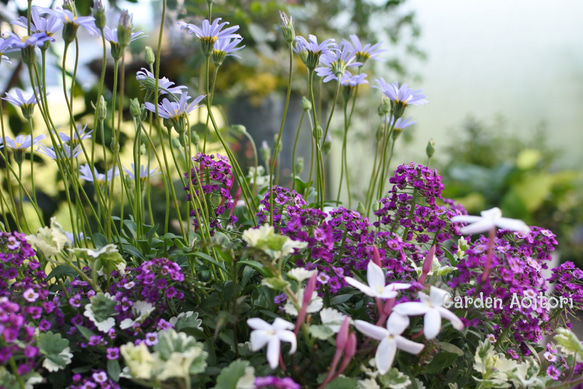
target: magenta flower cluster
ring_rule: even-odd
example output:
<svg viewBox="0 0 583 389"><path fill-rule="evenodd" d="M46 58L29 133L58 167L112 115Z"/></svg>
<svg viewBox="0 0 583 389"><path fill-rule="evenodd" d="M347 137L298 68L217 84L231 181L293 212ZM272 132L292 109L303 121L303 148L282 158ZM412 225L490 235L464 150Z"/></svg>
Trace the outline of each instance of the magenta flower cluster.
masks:
<svg viewBox="0 0 583 389"><path fill-rule="evenodd" d="M227 158L218 154L214 155L205 155L200 153L192 159L198 164L190 173L185 174L190 183L184 188L187 193L187 201L193 200L192 195L193 191L202 203L204 200L208 206L212 207L215 215L209 215L208 225L211 231L221 228L220 218L228 219L228 223L236 223L237 217L231 214L234 207L234 200L231 194L231 190L234 183L234 177L229 163ZM196 228L208 221L203 220L204 214L203 210L199 208L195 208L191 212L194 227ZM228 209L230 211L228 215L224 215Z"/></svg>

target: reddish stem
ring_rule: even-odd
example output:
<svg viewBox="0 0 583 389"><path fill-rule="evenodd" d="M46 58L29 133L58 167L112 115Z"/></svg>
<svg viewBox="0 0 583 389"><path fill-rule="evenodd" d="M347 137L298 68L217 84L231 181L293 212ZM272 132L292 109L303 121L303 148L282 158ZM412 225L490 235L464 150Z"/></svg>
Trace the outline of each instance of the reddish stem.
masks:
<svg viewBox="0 0 583 389"><path fill-rule="evenodd" d="M480 281L481 284L485 284L488 280L491 269L493 257L493 253L494 243L496 235L496 228L494 227L489 230L488 244L487 251L487 258L485 268Z"/></svg>

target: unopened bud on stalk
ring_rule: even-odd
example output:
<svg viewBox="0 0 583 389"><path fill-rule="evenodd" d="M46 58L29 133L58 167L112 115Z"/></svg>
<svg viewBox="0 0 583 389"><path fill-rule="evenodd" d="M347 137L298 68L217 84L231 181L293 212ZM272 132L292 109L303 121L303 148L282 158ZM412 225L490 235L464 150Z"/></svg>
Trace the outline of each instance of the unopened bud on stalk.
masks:
<svg viewBox="0 0 583 389"><path fill-rule="evenodd" d="M107 117L107 106L104 98L102 94L98 100L98 104L96 108L96 112L98 121L104 121Z"/></svg>
<svg viewBox="0 0 583 389"><path fill-rule="evenodd" d="M393 140L396 140L402 132L402 129L400 128L396 128L396 126L393 130L392 136Z"/></svg>
<svg viewBox="0 0 583 389"><path fill-rule="evenodd" d="M266 141L263 141L260 150L260 154L264 162L265 161L267 164L270 160L271 152L271 150Z"/></svg>
<svg viewBox="0 0 583 389"><path fill-rule="evenodd" d="M118 142L117 142L115 134L111 137L110 149L114 152L119 151L120 147Z"/></svg>
<svg viewBox="0 0 583 389"><path fill-rule="evenodd" d="M331 150L332 142L331 143L331 138L328 136L326 140L323 143L322 147L322 151L326 154Z"/></svg>
<svg viewBox="0 0 583 389"><path fill-rule="evenodd" d="M92 14L95 20L95 24L97 28L101 31L103 30L106 25L105 9L101 0L94 0L94 4L92 12Z"/></svg>
<svg viewBox="0 0 583 389"><path fill-rule="evenodd" d="M63 2L63 6L62 8L70 11L74 13L75 15L75 6L73 1L69 0L64 0Z"/></svg>
<svg viewBox="0 0 583 389"><path fill-rule="evenodd" d="M180 139L176 138L172 138L171 143L172 147L176 149L180 149L181 148L181 144Z"/></svg>
<svg viewBox="0 0 583 389"><path fill-rule="evenodd" d="M365 209L364 205L360 202L359 201L356 209L356 210L360 215L364 215L365 213Z"/></svg>
<svg viewBox="0 0 583 389"><path fill-rule="evenodd" d="M231 125L231 129L235 135L240 136L240 135L244 135L247 133L246 128L246 127L240 124L233 124L235 125Z"/></svg>
<svg viewBox="0 0 583 389"><path fill-rule="evenodd" d="M380 125L380 127L379 125L375 134L375 137L378 143L379 142L382 140L384 131L384 126Z"/></svg>
<svg viewBox="0 0 583 389"><path fill-rule="evenodd" d="M432 268L433 262L435 255L436 247L437 246L433 245L426 255L426 256L424 260L422 268L422 272L419 278L419 283L424 284L427 277Z"/></svg>
<svg viewBox="0 0 583 389"><path fill-rule="evenodd" d="M381 257L380 259L380 254L376 245L372 247L373 263L382 268Z"/></svg>
<svg viewBox="0 0 583 389"><path fill-rule="evenodd" d="M128 11L124 10L121 15L119 20L117 33L118 37L118 41L119 45L123 48L127 47L130 43L131 39L132 28L133 28L131 17Z"/></svg>
<svg viewBox="0 0 583 389"><path fill-rule="evenodd" d="M21 49L22 59L25 64L30 67L34 66L36 62L36 55L35 46L27 46Z"/></svg>
<svg viewBox="0 0 583 389"><path fill-rule="evenodd" d="M302 97L301 106L304 111L308 111L312 110L312 105L310 101L304 96Z"/></svg>
<svg viewBox="0 0 583 389"><path fill-rule="evenodd" d="M145 49L145 59L147 64L151 66L155 63L155 55L151 46L146 46Z"/></svg>
<svg viewBox="0 0 583 389"><path fill-rule="evenodd" d="M391 110L391 102L387 97L383 96L382 101L378 108L378 112L379 116L384 116L388 114Z"/></svg>
<svg viewBox="0 0 583 389"><path fill-rule="evenodd" d="M432 137L428 142L426 149L426 153L428 157L428 158L432 158L435 152L435 142Z"/></svg>
<svg viewBox="0 0 583 389"><path fill-rule="evenodd" d="M21 166L24 160L24 150L22 149L18 149L14 151L14 159L19 166Z"/></svg>
<svg viewBox="0 0 583 389"><path fill-rule="evenodd" d="M346 315L341 325L336 338L336 345L337 349L342 350L344 350L347 341L349 336L349 317L347 316Z"/></svg>
<svg viewBox="0 0 583 389"><path fill-rule="evenodd" d="M198 145L200 141L200 137L196 131L195 129L191 129L191 143L197 145Z"/></svg>
<svg viewBox="0 0 583 389"><path fill-rule="evenodd" d="M299 157L296 159L295 166L296 174L298 175L303 171L304 167L304 159L303 157Z"/></svg>
<svg viewBox="0 0 583 389"><path fill-rule="evenodd" d="M293 19L290 15L289 18L282 10L278 13L280 14L281 26L283 35L285 40L288 44L292 44L294 42L295 38L295 32L293 24Z"/></svg>
<svg viewBox="0 0 583 389"><path fill-rule="evenodd" d="M130 114L131 114L133 118L137 119L141 118L142 114L142 108L140 103L138 99L134 98L130 100Z"/></svg>
<svg viewBox="0 0 583 389"><path fill-rule="evenodd" d="M323 137L323 130L321 126L319 125L317 125L315 129L315 136L318 141Z"/></svg>

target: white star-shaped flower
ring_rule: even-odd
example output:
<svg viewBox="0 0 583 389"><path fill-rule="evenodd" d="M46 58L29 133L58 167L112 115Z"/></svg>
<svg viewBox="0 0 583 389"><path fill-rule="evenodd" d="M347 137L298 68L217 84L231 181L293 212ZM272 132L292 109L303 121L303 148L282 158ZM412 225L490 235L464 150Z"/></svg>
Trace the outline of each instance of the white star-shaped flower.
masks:
<svg viewBox="0 0 583 389"><path fill-rule="evenodd" d="M429 297L423 292L418 293L421 302L407 302L396 305L392 310L399 314L409 316L424 315L424 334L427 339L433 339L439 334L441 327L441 322L442 318L448 319L456 330L462 330L464 326L463 322L455 314L443 307L443 304L449 295L447 291L431 286Z"/></svg>
<svg viewBox="0 0 583 389"><path fill-rule="evenodd" d="M252 318L247 320L247 324L253 329L250 339L251 347L252 351L256 351L267 345L267 359L271 368L274 369L278 366L280 351L280 342L282 341L291 343L290 355L294 353L297 347L295 334L290 330L294 330L294 325L287 321L277 317L272 325L259 318Z"/></svg>
<svg viewBox="0 0 583 389"><path fill-rule="evenodd" d="M403 283L393 283L386 286L385 275L382 269L371 261L369 261L367 271L367 279L368 285L362 283L351 277L345 277L345 281L350 285L360 290L367 295L372 297L376 297L384 299L389 299L397 296L397 292L396 290L409 288L412 285Z"/></svg>
<svg viewBox="0 0 583 389"><path fill-rule="evenodd" d="M376 365L379 373L384 374L389 370L394 360L398 348L412 354L417 354L422 351L425 345L407 339L401 335L409 324L409 317L393 312L387 322L387 327L385 328L371 324L361 320L355 320L355 327L361 332L367 336L380 341L375 356Z"/></svg>
<svg viewBox="0 0 583 389"><path fill-rule="evenodd" d="M495 227L497 227L508 230L526 233L530 231L529 227L521 220L508 218L503 218L501 210L496 207L481 212L481 216L461 215L455 216L450 220L453 222L458 222L471 223L471 224L460 229L462 234L474 234L488 231Z"/></svg>

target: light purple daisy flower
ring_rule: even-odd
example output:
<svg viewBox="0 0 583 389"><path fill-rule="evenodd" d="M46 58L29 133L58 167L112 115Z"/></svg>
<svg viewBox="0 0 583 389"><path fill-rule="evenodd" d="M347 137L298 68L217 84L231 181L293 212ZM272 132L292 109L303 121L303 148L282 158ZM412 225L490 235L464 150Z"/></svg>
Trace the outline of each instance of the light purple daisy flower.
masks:
<svg viewBox="0 0 583 389"><path fill-rule="evenodd" d="M399 87L398 81L388 85L383 78L375 79L378 85L373 87L380 89L386 97L390 99L391 103L391 115L398 119L402 116L407 106L412 105L420 105L428 103L425 96L421 90L414 91L407 86L407 84L403 84Z"/></svg>
<svg viewBox="0 0 583 389"><path fill-rule="evenodd" d="M213 57L218 56L222 56L223 58L226 56L233 56L239 58L239 56L232 54L234 52L240 50L245 47L245 45L237 47L238 44L242 42L242 38L220 38L214 43L213 52Z"/></svg>
<svg viewBox="0 0 583 389"><path fill-rule="evenodd" d="M73 141L72 143L77 143L80 141L91 138L91 133L92 135L93 130L86 132L87 126L86 124L83 128L81 128L81 124L77 124L76 129L73 134ZM71 143L71 139L70 136L64 133L60 132L59 134L59 138L65 143Z"/></svg>
<svg viewBox="0 0 583 389"><path fill-rule="evenodd" d="M171 119L178 118L185 115L189 113L202 105L199 105L200 101L204 99L207 95L201 95L197 97L190 103L187 102L189 97L187 93L183 93L180 97L180 102L172 102L165 98L163 100L158 106L158 115L165 119ZM146 102L145 107L152 112L156 112L156 107L151 102Z"/></svg>
<svg viewBox="0 0 583 389"><path fill-rule="evenodd" d="M379 54L388 50L384 49L380 49L379 47L383 42L379 42L373 45L368 43L363 46L360 40L355 34L350 35L351 42L344 40L343 43L349 45L355 53L357 61L362 63L362 65L369 59L378 60L376 61L384 62L384 60L378 58Z"/></svg>
<svg viewBox="0 0 583 389"><path fill-rule="evenodd" d="M11 95L7 93L4 95L6 96L1 99L8 101L14 105L20 107L33 105L37 103L36 95L35 93L28 99L25 98L21 89L15 88L14 91L16 95L16 96Z"/></svg>
<svg viewBox="0 0 583 389"><path fill-rule="evenodd" d="M51 40L51 38L44 33L34 33L29 36L25 37L20 37L14 33L10 32L7 36L6 40L12 49L24 49L28 47L42 47L45 41Z"/></svg>
<svg viewBox="0 0 583 389"><path fill-rule="evenodd" d="M149 177L160 174L159 168L148 169L146 165L140 165L139 174L139 178L143 180L148 177ZM133 180L135 179L135 166L132 162L131 167L131 169L124 166L124 170L129 177Z"/></svg>
<svg viewBox="0 0 583 389"><path fill-rule="evenodd" d="M63 145L62 147L58 146L56 150L54 147L47 147L43 145L39 145L39 150L41 153L54 160L61 159L68 159L75 158L81 154L82 150L81 146L77 145L76 147L72 148L68 145Z"/></svg>
<svg viewBox="0 0 583 389"><path fill-rule="evenodd" d="M318 43L317 37L311 34L310 33L308 40L301 36L296 36L296 43L294 49L295 52L299 54L305 51L310 52L316 54L324 55L332 51L335 47L335 43L334 39L327 39L320 43Z"/></svg>
<svg viewBox="0 0 583 389"><path fill-rule="evenodd" d="M95 18L91 16L77 16L73 14L70 10L59 7L55 10L49 10L49 12L59 17L61 21L64 25L71 24L77 27L81 27L85 28L90 35L94 36L99 34L99 30L97 28L95 24Z"/></svg>
<svg viewBox="0 0 583 389"><path fill-rule="evenodd" d="M359 62L355 62L356 58L355 53L350 45L345 44L341 44L336 50L332 50L320 56L320 66L315 69L317 75L323 78L323 82L325 83L331 80L337 80L340 75L344 76L347 72L347 68L363 65Z"/></svg>
<svg viewBox="0 0 583 389"><path fill-rule="evenodd" d="M234 34L239 29L239 25L228 27L223 30L223 28L229 24L229 22L224 22L220 23L221 18L217 18L211 24L208 19L203 20L201 27L183 22L178 23L183 30L185 29L190 35L196 35L200 39L215 42L219 39L232 38L241 38L240 34Z"/></svg>
<svg viewBox="0 0 583 389"><path fill-rule="evenodd" d="M421 90L414 91L407 86L407 84L403 84L399 87L398 81L389 85L384 79L380 78L375 80L379 86L375 86L382 91L391 101L398 104L400 103L406 105L419 105L428 103L425 96Z"/></svg>
<svg viewBox="0 0 583 389"><path fill-rule="evenodd" d="M24 151L30 149L34 145L38 143L47 137L44 135L40 135L32 139L30 135L25 136L23 135L19 135L13 140L7 137L5 138L0 138L0 148L6 147L16 151Z"/></svg>
<svg viewBox="0 0 583 389"><path fill-rule="evenodd" d="M417 122L413 120L410 117L405 119L401 118L397 119L396 122L392 116L387 119L387 123L391 125L395 121L394 128L394 130L402 130L416 123Z"/></svg>
<svg viewBox="0 0 583 389"><path fill-rule="evenodd" d="M95 167L91 168L88 164L84 164L79 167L80 175L79 173L79 178L83 179L89 182L96 182L100 183L105 182L106 178L109 181L115 177L119 176L119 172L117 168L113 168L108 170L107 175L102 173L98 172Z"/></svg>
<svg viewBox="0 0 583 389"><path fill-rule="evenodd" d="M294 50L300 57L307 67L308 69L313 70L318 66L321 56L325 56L332 51L337 49L334 39L327 39L320 43L318 43L317 37L310 34L308 40L301 36L296 36L295 41Z"/></svg>
<svg viewBox="0 0 583 389"><path fill-rule="evenodd" d="M111 44L115 44L119 45L117 27L111 28L107 26L105 26L103 31L105 39ZM146 37L146 34L142 31L131 32L130 42L132 42L136 40L141 38Z"/></svg>
<svg viewBox="0 0 583 389"><path fill-rule="evenodd" d="M369 84L368 80L366 80L367 74L365 73L354 75L348 72L345 72L342 76L340 80L341 85L347 87L356 87L357 85L364 84Z"/></svg>
<svg viewBox="0 0 583 389"><path fill-rule="evenodd" d="M183 94L183 89L187 89L187 87L182 85L176 86L174 82L170 81L168 78L164 77L158 80L158 86L159 94ZM136 78L139 82L141 86L147 90L151 91L155 91L155 77L151 72L144 68L136 73Z"/></svg>
<svg viewBox="0 0 583 389"><path fill-rule="evenodd" d="M214 44L220 39L240 39L241 35L234 33L240 28L237 26L225 27L230 23L226 22L220 23L221 18L217 18L211 24L208 19L202 20L202 25L201 27L183 22L179 22L181 29L186 30L191 35L195 35L201 40L203 53L205 57L209 57L213 54Z"/></svg>
<svg viewBox="0 0 583 389"><path fill-rule="evenodd" d="M62 26L62 20L48 8L37 6L31 7L31 33L44 33L54 41L53 35L61 30ZM24 15L15 20L10 23L28 29L28 19ZM47 18L41 15L48 14Z"/></svg>

